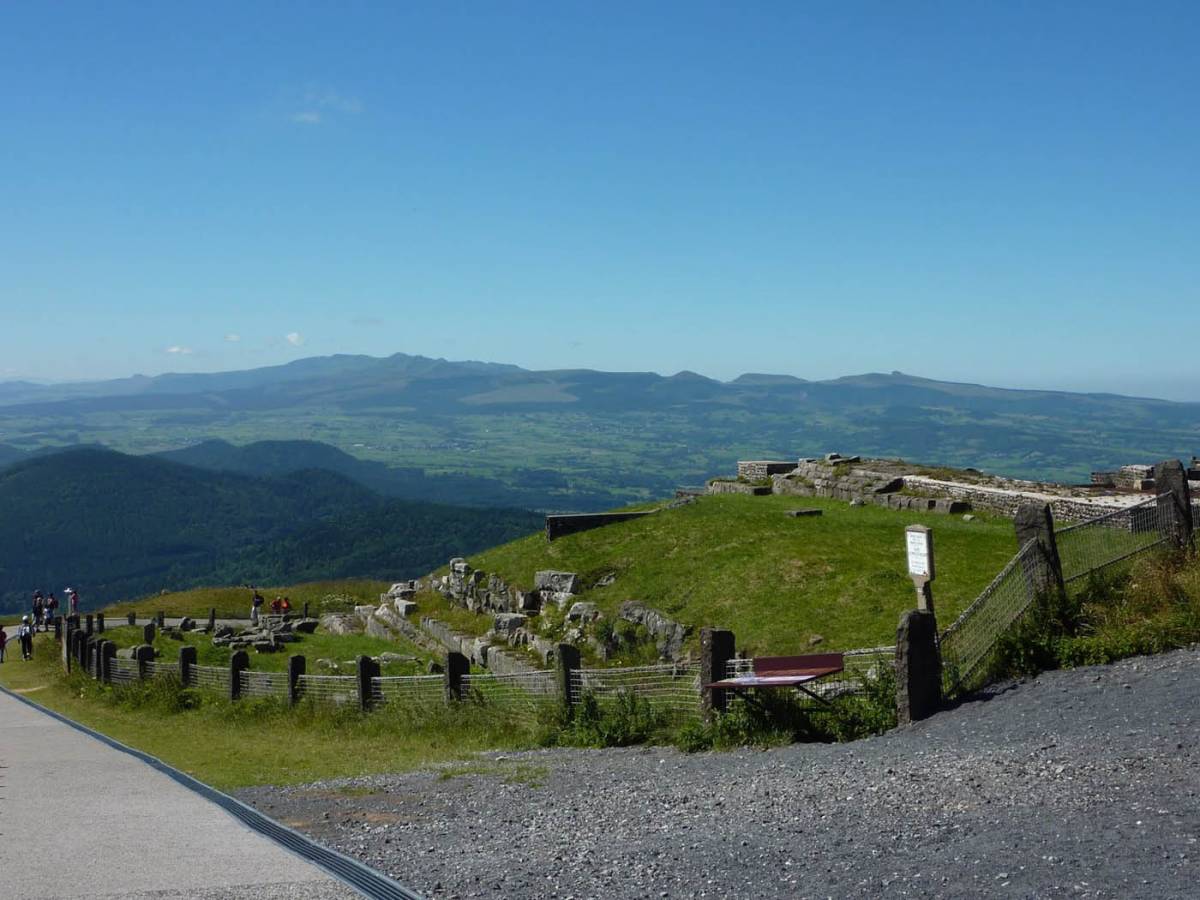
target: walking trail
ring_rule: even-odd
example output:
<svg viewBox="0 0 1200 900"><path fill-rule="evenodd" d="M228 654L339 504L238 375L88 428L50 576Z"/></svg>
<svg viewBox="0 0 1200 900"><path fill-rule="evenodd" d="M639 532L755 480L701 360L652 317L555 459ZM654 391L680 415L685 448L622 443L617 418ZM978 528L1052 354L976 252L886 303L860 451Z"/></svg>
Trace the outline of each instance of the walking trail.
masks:
<svg viewBox="0 0 1200 900"><path fill-rule="evenodd" d="M135 898L141 900L249 898L311 900L348 900L360 894L242 823L219 807L141 761L0 692L0 804L0 896L18 898Z"/></svg>

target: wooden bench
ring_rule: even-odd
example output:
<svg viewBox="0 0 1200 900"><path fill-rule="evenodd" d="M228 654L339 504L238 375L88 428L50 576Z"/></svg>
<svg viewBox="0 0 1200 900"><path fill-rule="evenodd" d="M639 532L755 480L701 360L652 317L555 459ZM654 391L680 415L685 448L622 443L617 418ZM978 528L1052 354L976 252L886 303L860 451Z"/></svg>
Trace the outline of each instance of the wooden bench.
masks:
<svg viewBox="0 0 1200 900"><path fill-rule="evenodd" d="M752 671L727 678L704 685L705 690L721 690L744 691L760 688L793 688L822 702L828 701L807 689L804 684L844 671L844 659L842 653L831 653L796 656L770 657L757 657L752 660Z"/></svg>

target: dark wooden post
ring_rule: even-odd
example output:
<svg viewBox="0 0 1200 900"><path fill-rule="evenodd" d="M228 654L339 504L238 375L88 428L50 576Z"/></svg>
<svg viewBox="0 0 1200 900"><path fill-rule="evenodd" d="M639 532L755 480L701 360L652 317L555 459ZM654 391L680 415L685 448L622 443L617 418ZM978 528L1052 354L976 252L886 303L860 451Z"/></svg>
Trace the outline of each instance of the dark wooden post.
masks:
<svg viewBox="0 0 1200 900"><path fill-rule="evenodd" d="M96 631L97 634L103 634L105 630L105 617L103 613L97 613L95 617Z"/></svg>
<svg viewBox="0 0 1200 900"><path fill-rule="evenodd" d="M112 680L112 660L115 658L117 649L115 642L108 640L104 640L101 645L101 653L100 680L106 684L110 684Z"/></svg>
<svg viewBox="0 0 1200 900"><path fill-rule="evenodd" d="M93 614L86 614L85 619L85 635L91 636L94 632L94 618Z"/></svg>
<svg viewBox="0 0 1200 900"><path fill-rule="evenodd" d="M380 665L371 657L367 655L361 655L358 659L357 673L358 677L358 692L360 708L365 712L371 708L373 701L373 679L380 676Z"/></svg>
<svg viewBox="0 0 1200 900"><path fill-rule="evenodd" d="M76 628L74 635L74 642L73 651L76 663L82 671L87 672L86 645L87 636L82 629Z"/></svg>
<svg viewBox="0 0 1200 900"><path fill-rule="evenodd" d="M463 678L470 672L470 661L465 655L459 652L452 651L447 653L445 667L443 675L444 689L444 696L447 703L463 700L462 687Z"/></svg>
<svg viewBox="0 0 1200 900"><path fill-rule="evenodd" d="M185 687L188 687L192 679L192 669L197 663L197 647L190 645L185 645L180 648L179 661L179 672L181 684Z"/></svg>
<svg viewBox="0 0 1200 900"><path fill-rule="evenodd" d="M238 650L233 653L230 660L230 700L235 701L241 699L241 673L249 668L249 654L243 650Z"/></svg>
<svg viewBox="0 0 1200 900"><path fill-rule="evenodd" d="M216 608L210 608L207 630L210 634L215 631L216 623Z"/></svg>
<svg viewBox="0 0 1200 900"><path fill-rule="evenodd" d="M154 661L154 648L146 643L135 648L135 658L138 664L138 675L139 679L144 680L147 676L147 664Z"/></svg>
<svg viewBox="0 0 1200 900"><path fill-rule="evenodd" d="M55 616L53 620L55 635L55 640L61 643L63 636L63 620L61 616Z"/></svg>
<svg viewBox="0 0 1200 900"><path fill-rule="evenodd" d="M151 644L154 642L156 634L156 626L154 622L148 622L143 627L143 643Z"/></svg>
<svg viewBox="0 0 1200 900"><path fill-rule="evenodd" d="M136 626L136 613L132 611L127 614L127 621L129 626Z"/></svg>
<svg viewBox="0 0 1200 900"><path fill-rule="evenodd" d="M1186 470L1179 460L1167 460L1157 464L1154 468L1155 490L1159 495L1170 494L1160 500L1160 506L1166 506L1166 511L1172 524L1168 538L1175 548L1187 547L1192 542L1194 527L1190 491Z"/></svg>
<svg viewBox="0 0 1200 900"><path fill-rule="evenodd" d="M94 634L86 636L85 640L86 670L88 675L97 681L100 677L100 645L103 639Z"/></svg>
<svg viewBox="0 0 1200 900"><path fill-rule="evenodd" d="M574 700L572 690L572 684L575 679L574 673L580 669L581 665L580 650L573 645L564 643L557 646L556 655L556 678L561 702L566 713L570 715L574 705Z"/></svg>
<svg viewBox="0 0 1200 900"><path fill-rule="evenodd" d="M165 614L161 609L157 613L157 624L160 630L165 626Z"/></svg>
<svg viewBox="0 0 1200 900"><path fill-rule="evenodd" d="M303 607L303 618L309 618L309 604L306 600Z"/></svg>
<svg viewBox="0 0 1200 900"><path fill-rule="evenodd" d="M70 674L72 667L72 646L74 631L69 619L65 624L64 634L61 648L63 668L65 673Z"/></svg>
<svg viewBox="0 0 1200 900"><path fill-rule="evenodd" d="M702 628L700 636L700 681L702 688L701 699L702 709L709 715L714 712L724 712L727 707L727 691L720 689L703 689L704 685L723 680L726 676L728 662L735 657L735 637L732 631L709 628Z"/></svg>
<svg viewBox="0 0 1200 900"><path fill-rule="evenodd" d="M895 656L897 717L900 725L926 718L936 712L941 705L942 669L935 616L931 610L911 610L902 615L898 626Z"/></svg>
<svg viewBox="0 0 1200 900"><path fill-rule="evenodd" d="M306 657L302 655L291 655L288 660L288 701L290 705L295 705L300 697L300 677L306 673Z"/></svg>
<svg viewBox="0 0 1200 900"><path fill-rule="evenodd" d="M1061 592L1065 590L1062 567L1056 544L1052 512L1048 504L1032 502L1023 504L1018 509L1014 521L1018 547L1023 547L1031 540L1036 542L1041 558L1042 566L1032 562L1027 563L1026 571L1035 589L1041 591L1051 590Z"/></svg>

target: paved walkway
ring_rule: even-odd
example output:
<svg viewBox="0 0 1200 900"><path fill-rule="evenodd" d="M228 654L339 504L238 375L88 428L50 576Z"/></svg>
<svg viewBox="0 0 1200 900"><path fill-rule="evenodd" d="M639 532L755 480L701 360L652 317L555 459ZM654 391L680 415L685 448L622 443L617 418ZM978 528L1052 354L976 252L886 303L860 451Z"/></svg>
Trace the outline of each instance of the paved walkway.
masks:
<svg viewBox="0 0 1200 900"><path fill-rule="evenodd" d="M0 692L0 771L0 897L42 900L49 898L93 898L230 900L245 898L308 900L350 900L361 895L313 865L252 830L218 807L132 756L119 751Z"/></svg>

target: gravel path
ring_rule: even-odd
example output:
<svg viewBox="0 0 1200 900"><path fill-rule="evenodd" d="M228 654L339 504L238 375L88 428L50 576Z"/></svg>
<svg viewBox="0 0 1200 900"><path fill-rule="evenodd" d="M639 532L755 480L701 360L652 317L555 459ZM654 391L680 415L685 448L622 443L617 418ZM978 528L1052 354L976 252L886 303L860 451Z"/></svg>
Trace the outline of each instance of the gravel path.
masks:
<svg viewBox="0 0 1200 900"><path fill-rule="evenodd" d="M557 750L481 757L477 763L446 770L243 791L241 798L432 897L583 898L968 897L1200 897L1200 806L1196 751L1200 730L1200 651L1194 649L1109 666L1049 674L1001 689L915 726L850 745L795 745L777 750L687 755L663 748L596 751Z"/></svg>

